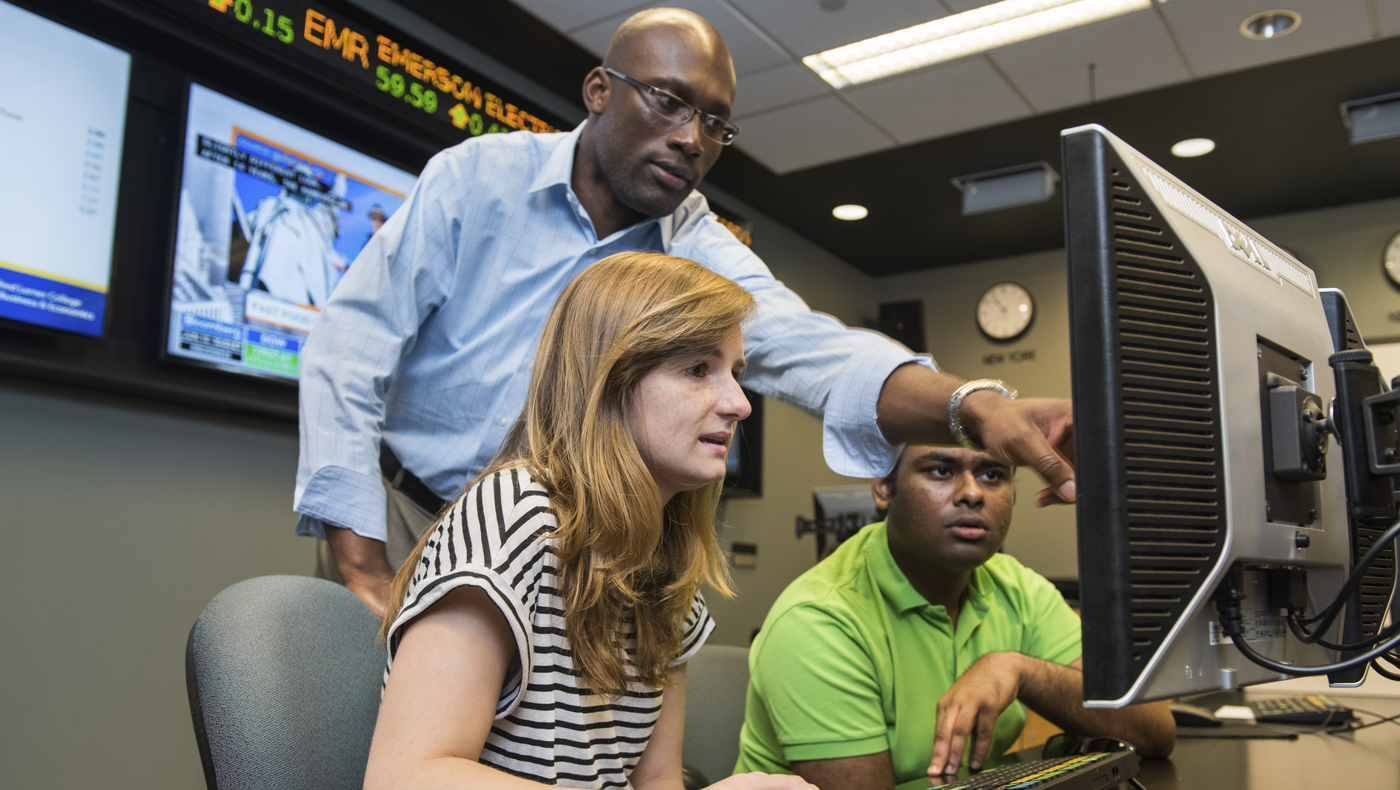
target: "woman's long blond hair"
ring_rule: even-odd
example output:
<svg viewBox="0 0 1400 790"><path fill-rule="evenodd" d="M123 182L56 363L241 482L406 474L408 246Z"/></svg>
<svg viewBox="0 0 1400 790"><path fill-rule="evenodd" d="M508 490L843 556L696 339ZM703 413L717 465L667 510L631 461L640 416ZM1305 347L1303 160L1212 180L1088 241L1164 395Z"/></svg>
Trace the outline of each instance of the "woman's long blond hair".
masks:
<svg viewBox="0 0 1400 790"><path fill-rule="evenodd" d="M633 680L660 689L681 645L681 626L702 580L726 597L734 595L713 530L721 482L678 494L662 506L656 484L637 447L627 421L636 387L644 376L675 356L709 355L731 337L755 311L754 299L735 283L687 259L635 252L613 255L587 268L565 288L549 317L540 342L524 410L493 461L476 481L504 468L523 468L547 490L558 524L556 551L568 642L575 667L590 691L617 696ZM383 635L396 618L426 543L435 530L429 529L395 577ZM634 626L633 674L628 672L624 623Z"/></svg>

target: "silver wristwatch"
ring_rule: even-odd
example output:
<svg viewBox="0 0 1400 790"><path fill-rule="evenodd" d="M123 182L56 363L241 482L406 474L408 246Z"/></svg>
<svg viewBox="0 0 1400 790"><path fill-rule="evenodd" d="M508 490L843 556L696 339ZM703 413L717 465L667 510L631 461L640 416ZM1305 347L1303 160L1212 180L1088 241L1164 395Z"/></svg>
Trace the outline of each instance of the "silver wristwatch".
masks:
<svg viewBox="0 0 1400 790"><path fill-rule="evenodd" d="M971 393L986 390L994 391L1010 399L1015 399L1018 394L1016 390L1007 386L1004 381L992 379L980 379L967 382L955 390L951 397L948 410L950 431L955 439L966 448L980 453L984 448L968 436L960 418L960 408L963 400Z"/></svg>

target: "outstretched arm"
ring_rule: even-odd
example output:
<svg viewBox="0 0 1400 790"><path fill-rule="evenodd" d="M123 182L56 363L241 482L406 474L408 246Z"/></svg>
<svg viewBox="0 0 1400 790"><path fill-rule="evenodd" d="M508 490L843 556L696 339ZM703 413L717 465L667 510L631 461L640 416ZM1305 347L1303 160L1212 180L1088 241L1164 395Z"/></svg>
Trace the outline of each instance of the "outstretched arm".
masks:
<svg viewBox="0 0 1400 790"><path fill-rule="evenodd" d="M1174 750L1176 735L1176 727L1167 702L1146 703L1117 709L1090 709L1083 706L1082 658L1066 666L1022 656L1027 666L1026 679L1018 699L1054 724L1071 733L1092 736L1109 736L1132 743L1143 757L1166 757Z"/></svg>
<svg viewBox="0 0 1400 790"><path fill-rule="evenodd" d="M1066 667L1011 651L985 654L968 669L938 702L936 736L929 772L931 777L956 769L965 748L971 747L969 762L974 770L981 767L991 743L997 718L1016 698L1064 730L1077 734L1115 737L1133 744L1144 757L1169 756L1175 744L1175 726L1165 703L1155 703L1114 710L1083 708L1081 660Z"/></svg>
<svg viewBox="0 0 1400 790"><path fill-rule="evenodd" d="M1028 398L1012 400L992 391L977 391L965 397L960 408L961 419L971 437L983 444L993 456L1012 465L1032 467L1049 485L1036 498L1038 505L1075 501L1074 470L1072 464L1072 414L1069 400ZM955 390L966 381L958 377L908 363L896 369L886 380L877 403L877 420L883 435L892 443L956 444L949 427L948 404Z"/></svg>

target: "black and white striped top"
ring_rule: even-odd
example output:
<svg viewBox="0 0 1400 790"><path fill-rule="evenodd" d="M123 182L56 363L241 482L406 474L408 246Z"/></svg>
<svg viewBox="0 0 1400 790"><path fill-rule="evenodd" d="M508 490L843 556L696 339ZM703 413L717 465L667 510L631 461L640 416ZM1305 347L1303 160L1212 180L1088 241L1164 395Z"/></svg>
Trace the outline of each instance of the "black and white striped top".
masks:
<svg viewBox="0 0 1400 790"><path fill-rule="evenodd" d="M628 787L628 776L643 752L660 712L661 692L634 682L624 696L615 699L593 694L580 687L565 634L564 614L557 586L554 533L558 525L545 491L522 469L508 469L485 478L454 502L426 545L403 606L389 633L389 672L404 625L452 589L466 585L481 588L500 609L513 634L523 669L505 680L497 705L496 717L480 758L484 764L549 785L590 788ZM689 660L715 628L703 598L698 591L683 625L682 649L674 664ZM635 641L629 635L624 642L629 655Z"/></svg>

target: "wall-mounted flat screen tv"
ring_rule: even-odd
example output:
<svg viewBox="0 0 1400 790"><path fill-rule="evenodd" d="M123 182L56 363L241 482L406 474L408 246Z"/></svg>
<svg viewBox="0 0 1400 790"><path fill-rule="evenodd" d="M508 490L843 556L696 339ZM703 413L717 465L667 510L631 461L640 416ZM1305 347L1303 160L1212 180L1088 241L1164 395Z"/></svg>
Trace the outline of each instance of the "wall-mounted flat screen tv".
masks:
<svg viewBox="0 0 1400 790"><path fill-rule="evenodd" d="M103 334L112 262L117 196L131 62L130 54L9 4L0 1L0 114L0 318L97 337Z"/></svg>
<svg viewBox="0 0 1400 790"><path fill-rule="evenodd" d="M297 380L301 349L326 300L373 234L403 203L417 177L194 83L190 88L173 264L171 268L170 303L166 353L171 357L249 374Z"/></svg>

